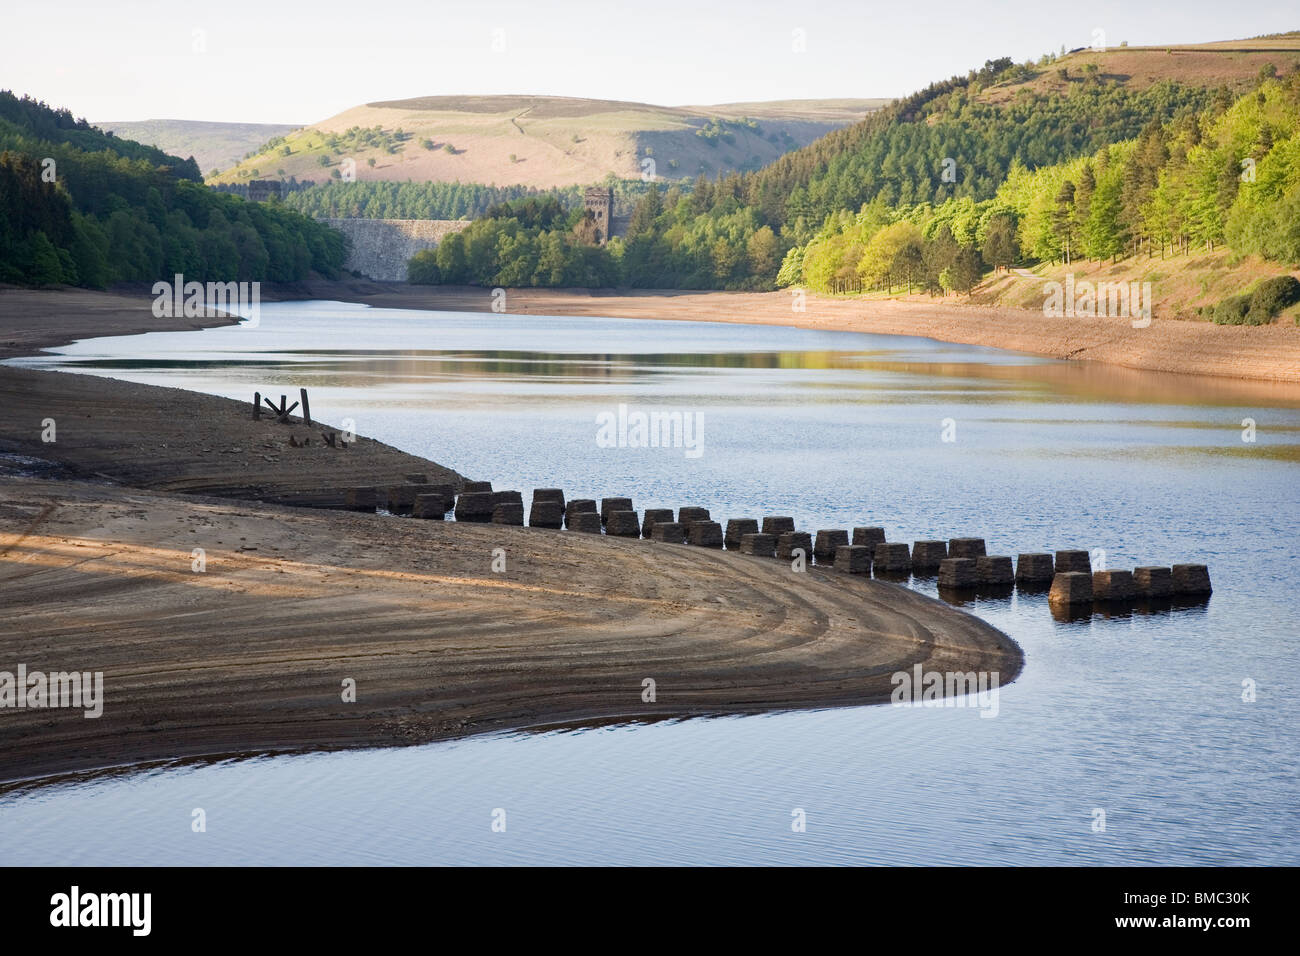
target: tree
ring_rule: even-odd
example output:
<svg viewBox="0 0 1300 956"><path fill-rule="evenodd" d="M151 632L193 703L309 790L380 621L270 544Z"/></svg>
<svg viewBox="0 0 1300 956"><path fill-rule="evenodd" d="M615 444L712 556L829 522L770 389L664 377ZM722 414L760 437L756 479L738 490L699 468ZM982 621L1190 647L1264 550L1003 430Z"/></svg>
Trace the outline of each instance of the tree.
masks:
<svg viewBox="0 0 1300 956"><path fill-rule="evenodd" d="M1009 268L1019 257L1019 247L1016 239L1014 219L1007 215L999 215L990 219L982 249L982 255L985 262L996 269Z"/></svg>

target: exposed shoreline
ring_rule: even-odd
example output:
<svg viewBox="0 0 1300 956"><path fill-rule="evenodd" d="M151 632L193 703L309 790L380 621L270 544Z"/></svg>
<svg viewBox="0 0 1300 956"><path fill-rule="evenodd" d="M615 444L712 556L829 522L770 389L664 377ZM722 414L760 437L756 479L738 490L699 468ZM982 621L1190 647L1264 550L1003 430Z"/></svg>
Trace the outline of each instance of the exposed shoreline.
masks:
<svg viewBox="0 0 1300 956"><path fill-rule="evenodd" d="M0 472L0 620L20 623L0 630L0 670L104 672L104 716L87 720L79 709L0 710L0 781L28 780L87 770L207 755L400 745L540 726L860 705L889 699L897 671L998 672L1002 686L1019 676L1024 655L1010 638L971 615L897 585L815 569L796 575L785 562L693 547L536 529L405 519L283 505L320 498L321 488L401 482L407 472L459 483L461 475L364 437L346 450L288 442L313 434L304 425L252 420L245 402L97 377L0 366L0 452L57 463L46 478ZM197 326L202 320L154 320L147 297L0 291L0 354L27 354L84 337ZM56 419L57 441L41 442L44 418ZM356 703L342 701L343 680L356 680ZM507 571L490 568L496 548L505 549ZM656 680L655 701L643 700L645 678ZM626 489L568 489L598 496ZM204 569L194 570L194 548L202 548Z"/></svg>
<svg viewBox="0 0 1300 956"><path fill-rule="evenodd" d="M914 336L958 344L982 346L1064 360L1093 362L1133 369L1300 386L1300 327L1278 323L1266 326L1220 326L1208 322L1154 318L1148 328L1134 329L1127 318L1049 318L1036 311L1004 307L960 304L955 300L877 300L806 295L803 312L794 311L790 292L762 293L509 289L505 299L507 313L679 320L775 325L819 330ZM264 288L265 300L333 299L389 308L492 312L492 290L472 287L415 286L358 280L309 282Z"/></svg>

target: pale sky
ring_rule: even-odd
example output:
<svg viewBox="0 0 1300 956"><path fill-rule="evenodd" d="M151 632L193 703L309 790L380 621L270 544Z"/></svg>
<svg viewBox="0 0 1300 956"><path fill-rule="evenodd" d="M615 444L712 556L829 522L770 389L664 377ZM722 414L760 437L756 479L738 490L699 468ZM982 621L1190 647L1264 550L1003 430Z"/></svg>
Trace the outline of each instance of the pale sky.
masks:
<svg viewBox="0 0 1300 956"><path fill-rule="evenodd" d="M1187 0L1064 2L1009 0L1005 2L803 0L661 0L651 3L592 0L422 0L326 0L221 4L191 0L36 0L5 5L0 84L100 122L166 118L307 124L361 103L426 95L519 93L577 96L679 105L777 99L899 96L1002 55L1021 61L1048 51L1092 45L1094 29L1104 30L1107 45L1180 43L1242 38L1300 28L1300 9L1294 0ZM795 51L795 30L803 30L805 51Z"/></svg>

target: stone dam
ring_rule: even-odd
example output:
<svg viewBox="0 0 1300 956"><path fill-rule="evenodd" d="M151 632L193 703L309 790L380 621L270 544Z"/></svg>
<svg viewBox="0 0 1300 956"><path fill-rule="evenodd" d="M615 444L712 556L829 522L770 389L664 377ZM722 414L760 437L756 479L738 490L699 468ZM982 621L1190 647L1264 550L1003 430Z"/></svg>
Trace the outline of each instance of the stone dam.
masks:
<svg viewBox="0 0 1300 956"><path fill-rule="evenodd" d="M470 224L468 220L392 220L348 218L344 219L327 218L322 221L349 237L350 251L343 267L374 280L406 282L407 276L407 262L417 251L436 247L446 236L462 230Z"/></svg>

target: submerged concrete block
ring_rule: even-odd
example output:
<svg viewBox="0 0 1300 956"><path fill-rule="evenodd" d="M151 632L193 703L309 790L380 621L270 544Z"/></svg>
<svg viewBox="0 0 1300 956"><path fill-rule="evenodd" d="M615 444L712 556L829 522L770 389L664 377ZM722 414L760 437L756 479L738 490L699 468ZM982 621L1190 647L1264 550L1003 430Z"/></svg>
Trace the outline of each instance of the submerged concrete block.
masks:
<svg viewBox="0 0 1300 956"><path fill-rule="evenodd" d="M1093 571L1093 597L1095 601L1111 602L1132 601L1136 595L1136 588L1132 572L1127 570Z"/></svg>
<svg viewBox="0 0 1300 956"><path fill-rule="evenodd" d="M587 513L596 514L596 503L594 499L573 499L568 502L565 509L565 523L568 528L574 516L580 513Z"/></svg>
<svg viewBox="0 0 1300 956"><path fill-rule="evenodd" d="M979 584L987 586L1003 586L1013 584L1015 579L1013 564L1010 556L986 556L976 558L977 579Z"/></svg>
<svg viewBox="0 0 1300 956"><path fill-rule="evenodd" d="M694 521L710 521L711 517L708 509L701 507L688 507L679 507L677 519L679 524L688 525Z"/></svg>
<svg viewBox="0 0 1300 956"><path fill-rule="evenodd" d="M814 555L819 563L834 563L836 550L840 546L849 544L849 531L841 529L824 529L817 531L814 546Z"/></svg>
<svg viewBox="0 0 1300 956"><path fill-rule="evenodd" d="M578 532L601 534L602 527L599 514L594 511L581 511L570 515L567 519L568 530Z"/></svg>
<svg viewBox="0 0 1300 956"><path fill-rule="evenodd" d="M533 501L529 516L529 525L533 527L560 529L563 525L563 509L560 502L552 500Z"/></svg>
<svg viewBox="0 0 1300 956"><path fill-rule="evenodd" d="M914 541L911 556L913 570L917 572L933 572L937 571L942 561L948 557L946 542L940 540Z"/></svg>
<svg viewBox="0 0 1300 956"><path fill-rule="evenodd" d="M1054 577L1055 569L1053 555L1045 553L1020 553L1017 558L1015 579L1017 584L1030 585L1049 585Z"/></svg>
<svg viewBox="0 0 1300 956"><path fill-rule="evenodd" d="M844 544L837 547L834 559L835 570L842 573L866 575L870 573L872 565L872 556L871 549L863 545Z"/></svg>
<svg viewBox="0 0 1300 956"><path fill-rule="evenodd" d="M641 529L637 514L633 509L611 511L606 518L606 531L608 535L626 537L640 537Z"/></svg>
<svg viewBox="0 0 1300 956"><path fill-rule="evenodd" d="M1055 554L1055 564L1054 569L1056 573L1068 572L1073 571L1091 574L1091 569L1089 552L1085 550L1058 550Z"/></svg>
<svg viewBox="0 0 1300 956"><path fill-rule="evenodd" d="M463 493L457 498L454 511L455 520L465 522L488 522L492 519L493 510L497 503L494 492L470 492Z"/></svg>
<svg viewBox="0 0 1300 956"><path fill-rule="evenodd" d="M978 584L977 559L966 557L949 557L941 561L938 571L938 586L946 588L973 588Z"/></svg>
<svg viewBox="0 0 1300 956"><path fill-rule="evenodd" d="M688 539L690 544L698 546L719 548L723 548L723 531L719 522L700 520L690 523L688 530Z"/></svg>
<svg viewBox="0 0 1300 956"><path fill-rule="evenodd" d="M523 503L509 502L495 504L491 518L491 523L517 526L523 526L524 520Z"/></svg>
<svg viewBox="0 0 1300 956"><path fill-rule="evenodd" d="M608 497L601 499L600 514L603 522L608 522L609 514L614 511L633 511L633 506L632 499L627 497Z"/></svg>
<svg viewBox="0 0 1300 956"><path fill-rule="evenodd" d="M948 553L949 557L960 558L977 558L986 554L985 541L981 538L953 538L949 540Z"/></svg>
<svg viewBox="0 0 1300 956"><path fill-rule="evenodd" d="M794 518L787 516L764 516L762 520L762 533L777 535L795 530Z"/></svg>
<svg viewBox="0 0 1300 956"><path fill-rule="evenodd" d="M792 560L796 549L802 550L805 561L810 560L812 555L812 539L810 534L806 532L788 531L780 534L777 538L777 557L786 560Z"/></svg>
<svg viewBox="0 0 1300 956"><path fill-rule="evenodd" d="M774 557L777 541L777 536L763 533L749 533L742 536L739 546L739 550L743 554L765 557Z"/></svg>
<svg viewBox="0 0 1300 956"><path fill-rule="evenodd" d="M905 574L911 571L911 560L910 549L906 543L898 542L881 542L876 545L873 554L873 567L875 571L896 574Z"/></svg>
<svg viewBox="0 0 1300 956"><path fill-rule="evenodd" d="M1171 567L1151 566L1142 566L1134 569L1133 573L1137 595L1143 598L1166 598L1173 594L1172 571Z"/></svg>
<svg viewBox="0 0 1300 956"><path fill-rule="evenodd" d="M377 509L379 498L379 489L372 487L358 487L347 489L344 499L345 508L349 510L373 513Z"/></svg>
<svg viewBox="0 0 1300 956"><path fill-rule="evenodd" d="M674 513L672 509L645 509L642 530L643 537L652 539L654 527L660 523L674 523Z"/></svg>
<svg viewBox="0 0 1300 956"><path fill-rule="evenodd" d="M1049 604L1070 605L1089 603L1093 602L1092 575L1086 572L1068 571L1054 574L1049 594Z"/></svg>
<svg viewBox="0 0 1300 956"><path fill-rule="evenodd" d="M872 549L874 554L874 547L878 544L886 541L885 530L881 527L856 527L852 529L852 544L866 546Z"/></svg>
<svg viewBox="0 0 1300 956"><path fill-rule="evenodd" d="M732 550L739 549L743 535L759 533L759 522L754 519L729 519L726 525L724 540L727 549Z"/></svg>
<svg viewBox="0 0 1300 956"><path fill-rule="evenodd" d="M652 531L652 540L660 542L685 544L686 540L686 529L682 524L675 522L659 521L654 524Z"/></svg>
<svg viewBox="0 0 1300 956"><path fill-rule="evenodd" d="M1172 585L1173 593L1179 595L1199 595L1213 593L1207 566L1203 564L1174 564L1171 569Z"/></svg>

